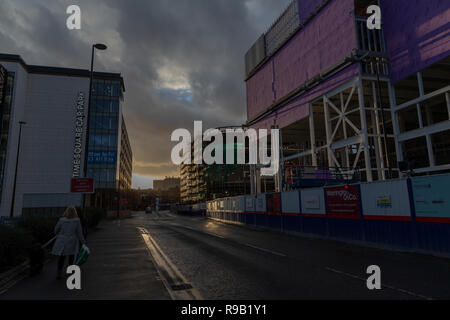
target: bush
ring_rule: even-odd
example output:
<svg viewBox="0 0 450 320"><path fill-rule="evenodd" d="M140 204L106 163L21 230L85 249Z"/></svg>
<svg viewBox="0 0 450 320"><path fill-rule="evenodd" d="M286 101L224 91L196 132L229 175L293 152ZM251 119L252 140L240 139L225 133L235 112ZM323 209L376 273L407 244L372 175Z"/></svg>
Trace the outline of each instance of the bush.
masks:
<svg viewBox="0 0 450 320"><path fill-rule="evenodd" d="M42 218L44 217L29 217L21 219L18 223L17 227L22 229L31 234L35 242L43 244L45 243L55 236L54 231L58 218L56 217Z"/></svg>
<svg viewBox="0 0 450 320"><path fill-rule="evenodd" d="M3 272L19 264L24 261L28 255L28 250L31 246L33 241L32 235L24 230L19 229L0 225L0 272Z"/></svg>

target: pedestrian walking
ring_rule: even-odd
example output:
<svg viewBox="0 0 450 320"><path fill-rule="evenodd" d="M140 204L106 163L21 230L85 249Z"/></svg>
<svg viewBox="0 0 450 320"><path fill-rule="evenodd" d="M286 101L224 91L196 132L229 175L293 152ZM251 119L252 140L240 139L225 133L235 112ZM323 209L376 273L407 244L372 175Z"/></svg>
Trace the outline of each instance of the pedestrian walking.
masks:
<svg viewBox="0 0 450 320"><path fill-rule="evenodd" d="M62 272L66 258L68 256L68 265L73 265L75 257L78 253L79 249L79 242L85 245L85 237L84 239L81 223L76 210L74 206L69 206L65 211L63 217L59 219L58 223L55 227L56 240L52 250L52 254L58 256L57 273L57 279L62 278Z"/></svg>

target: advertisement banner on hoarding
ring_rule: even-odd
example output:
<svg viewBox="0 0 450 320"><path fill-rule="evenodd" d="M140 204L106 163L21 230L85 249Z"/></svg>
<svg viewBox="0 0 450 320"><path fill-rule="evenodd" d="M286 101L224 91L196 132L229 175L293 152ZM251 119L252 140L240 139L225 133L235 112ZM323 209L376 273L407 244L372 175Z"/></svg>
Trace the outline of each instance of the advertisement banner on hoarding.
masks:
<svg viewBox="0 0 450 320"><path fill-rule="evenodd" d="M411 179L417 220L428 221L433 222L437 218L442 218L447 219L450 223L450 177L446 174L441 176L427 177L419 177Z"/></svg>
<svg viewBox="0 0 450 320"><path fill-rule="evenodd" d="M360 197L359 190L358 186L340 186L342 187L326 188L325 190L327 210L328 216L332 218L360 219Z"/></svg>

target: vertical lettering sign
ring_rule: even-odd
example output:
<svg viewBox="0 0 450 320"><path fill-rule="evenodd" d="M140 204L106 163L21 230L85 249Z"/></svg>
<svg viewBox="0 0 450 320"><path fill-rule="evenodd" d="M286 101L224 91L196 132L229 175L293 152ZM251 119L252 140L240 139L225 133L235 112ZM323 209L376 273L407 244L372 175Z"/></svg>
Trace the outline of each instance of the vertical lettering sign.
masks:
<svg viewBox="0 0 450 320"><path fill-rule="evenodd" d="M84 128L85 110L84 106L85 100L85 96L83 92L79 92L77 102L76 108L75 127L75 137L73 155L73 163L72 178L79 178L81 174L81 165L83 149L83 134Z"/></svg>
<svg viewBox="0 0 450 320"><path fill-rule="evenodd" d="M343 186L339 187L329 188L325 189L327 205L327 212L329 217L334 218L360 219L360 197L359 190L358 186Z"/></svg>

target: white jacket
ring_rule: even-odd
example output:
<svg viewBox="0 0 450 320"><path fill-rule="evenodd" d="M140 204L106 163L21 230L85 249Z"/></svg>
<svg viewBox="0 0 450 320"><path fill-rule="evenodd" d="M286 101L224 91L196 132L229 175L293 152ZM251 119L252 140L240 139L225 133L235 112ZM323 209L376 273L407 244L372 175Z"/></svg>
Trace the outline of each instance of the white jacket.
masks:
<svg viewBox="0 0 450 320"><path fill-rule="evenodd" d="M67 219L69 218L61 217L55 227L56 240L52 250L52 254L61 256L62 255L66 256L69 255L77 255L79 248L79 242L84 244L85 242L84 236L83 236L81 223L79 218Z"/></svg>

